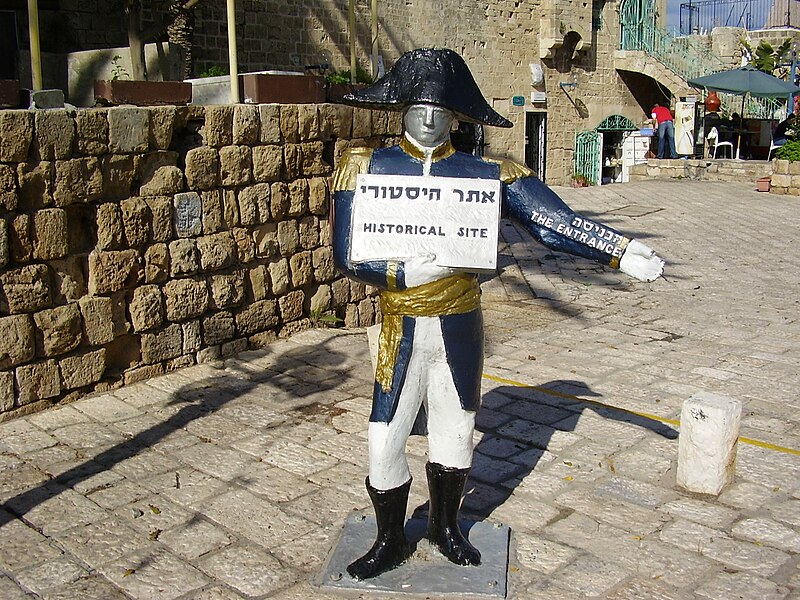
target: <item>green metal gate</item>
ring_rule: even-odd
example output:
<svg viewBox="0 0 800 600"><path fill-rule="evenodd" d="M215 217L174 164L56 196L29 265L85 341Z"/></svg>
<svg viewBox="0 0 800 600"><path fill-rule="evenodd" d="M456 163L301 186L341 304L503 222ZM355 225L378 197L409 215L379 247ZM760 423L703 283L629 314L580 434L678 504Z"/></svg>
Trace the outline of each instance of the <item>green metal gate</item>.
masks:
<svg viewBox="0 0 800 600"><path fill-rule="evenodd" d="M624 50L643 50L652 52L654 47L655 21L655 12L653 0L623 0L620 9L620 47Z"/></svg>
<svg viewBox="0 0 800 600"><path fill-rule="evenodd" d="M598 183L600 179L600 158L601 134L596 130L587 130L576 133L576 137L574 163L576 167L573 174L583 176L590 185L594 185Z"/></svg>

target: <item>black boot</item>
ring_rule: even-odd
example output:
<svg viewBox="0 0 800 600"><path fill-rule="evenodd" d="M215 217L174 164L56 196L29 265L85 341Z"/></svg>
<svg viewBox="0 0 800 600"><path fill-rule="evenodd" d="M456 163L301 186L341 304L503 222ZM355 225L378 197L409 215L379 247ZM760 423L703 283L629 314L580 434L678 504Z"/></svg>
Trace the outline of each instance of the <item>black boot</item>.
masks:
<svg viewBox="0 0 800 600"><path fill-rule="evenodd" d="M373 488L367 477L366 487L375 510L378 531L376 540L371 549L363 556L348 566L347 571L354 579L363 580L375 577L402 564L411 555L411 548L405 536L404 528L407 504L411 480L396 488L384 491Z"/></svg>
<svg viewBox="0 0 800 600"><path fill-rule="evenodd" d="M426 466L430 498L430 510L426 538L440 550L451 562L461 565L479 565L481 560L480 552L468 541L459 528L458 516L463 491L470 469L459 469L429 462Z"/></svg>

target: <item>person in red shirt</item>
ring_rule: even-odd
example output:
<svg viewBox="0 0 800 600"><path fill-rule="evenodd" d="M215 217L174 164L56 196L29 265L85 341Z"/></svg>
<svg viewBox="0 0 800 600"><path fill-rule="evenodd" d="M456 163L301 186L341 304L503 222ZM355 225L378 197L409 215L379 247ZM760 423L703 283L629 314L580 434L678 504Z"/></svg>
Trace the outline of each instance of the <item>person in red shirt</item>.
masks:
<svg viewBox="0 0 800 600"><path fill-rule="evenodd" d="M675 146L673 115L669 109L656 103L653 107L651 113L652 118L656 120L658 127L658 153L657 155L659 159L668 158L674 159L678 157Z"/></svg>

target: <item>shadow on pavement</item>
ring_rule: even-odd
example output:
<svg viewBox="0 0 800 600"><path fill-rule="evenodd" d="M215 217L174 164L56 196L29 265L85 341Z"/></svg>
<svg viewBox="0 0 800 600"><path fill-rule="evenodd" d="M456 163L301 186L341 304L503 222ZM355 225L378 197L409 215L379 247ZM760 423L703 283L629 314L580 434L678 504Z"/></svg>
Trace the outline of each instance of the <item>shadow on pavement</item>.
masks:
<svg viewBox="0 0 800 600"><path fill-rule="evenodd" d="M86 451L93 454L90 458L49 479L10 498L0 506L0 527L16 518L21 519L34 508L83 482L152 447L177 431L185 429L191 422L214 413L263 383L272 387L277 397L275 419L298 423L308 418L309 408L318 402L313 398L304 401L303 398L327 391L340 384L347 371L334 368L345 362L346 357L323 342L316 345L317 352L313 353L316 362L308 363L308 348L300 347L269 357L269 347L262 357L244 364L235 358L226 360L226 369L219 369L219 375L212 375L186 385L171 393L168 401L161 404L159 413L174 411L168 418L133 435L123 442L104 449L95 454L90 447ZM324 375L314 379L313 384L308 383L308 370L318 369ZM160 387L144 384L152 393L157 394ZM97 423L98 435L101 428L114 426ZM264 422L263 427L273 426L277 423ZM260 365L257 369L244 368L253 365ZM304 379L293 376L304 373Z"/></svg>

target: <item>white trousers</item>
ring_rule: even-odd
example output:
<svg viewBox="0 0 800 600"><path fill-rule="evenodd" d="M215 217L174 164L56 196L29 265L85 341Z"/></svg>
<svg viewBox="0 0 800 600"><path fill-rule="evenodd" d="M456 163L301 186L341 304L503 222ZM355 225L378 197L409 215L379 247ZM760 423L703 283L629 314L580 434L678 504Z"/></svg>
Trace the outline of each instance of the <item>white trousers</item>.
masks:
<svg viewBox="0 0 800 600"><path fill-rule="evenodd" d="M420 407L424 402L427 409L428 427L429 461L453 468L469 468L472 463L475 412L467 411L462 408L447 360L439 317L417 317L413 345L405 381L399 397L397 410L391 423L370 422L368 431L370 484L376 489L385 490L396 488L409 480L410 473L405 453L405 446Z"/></svg>

